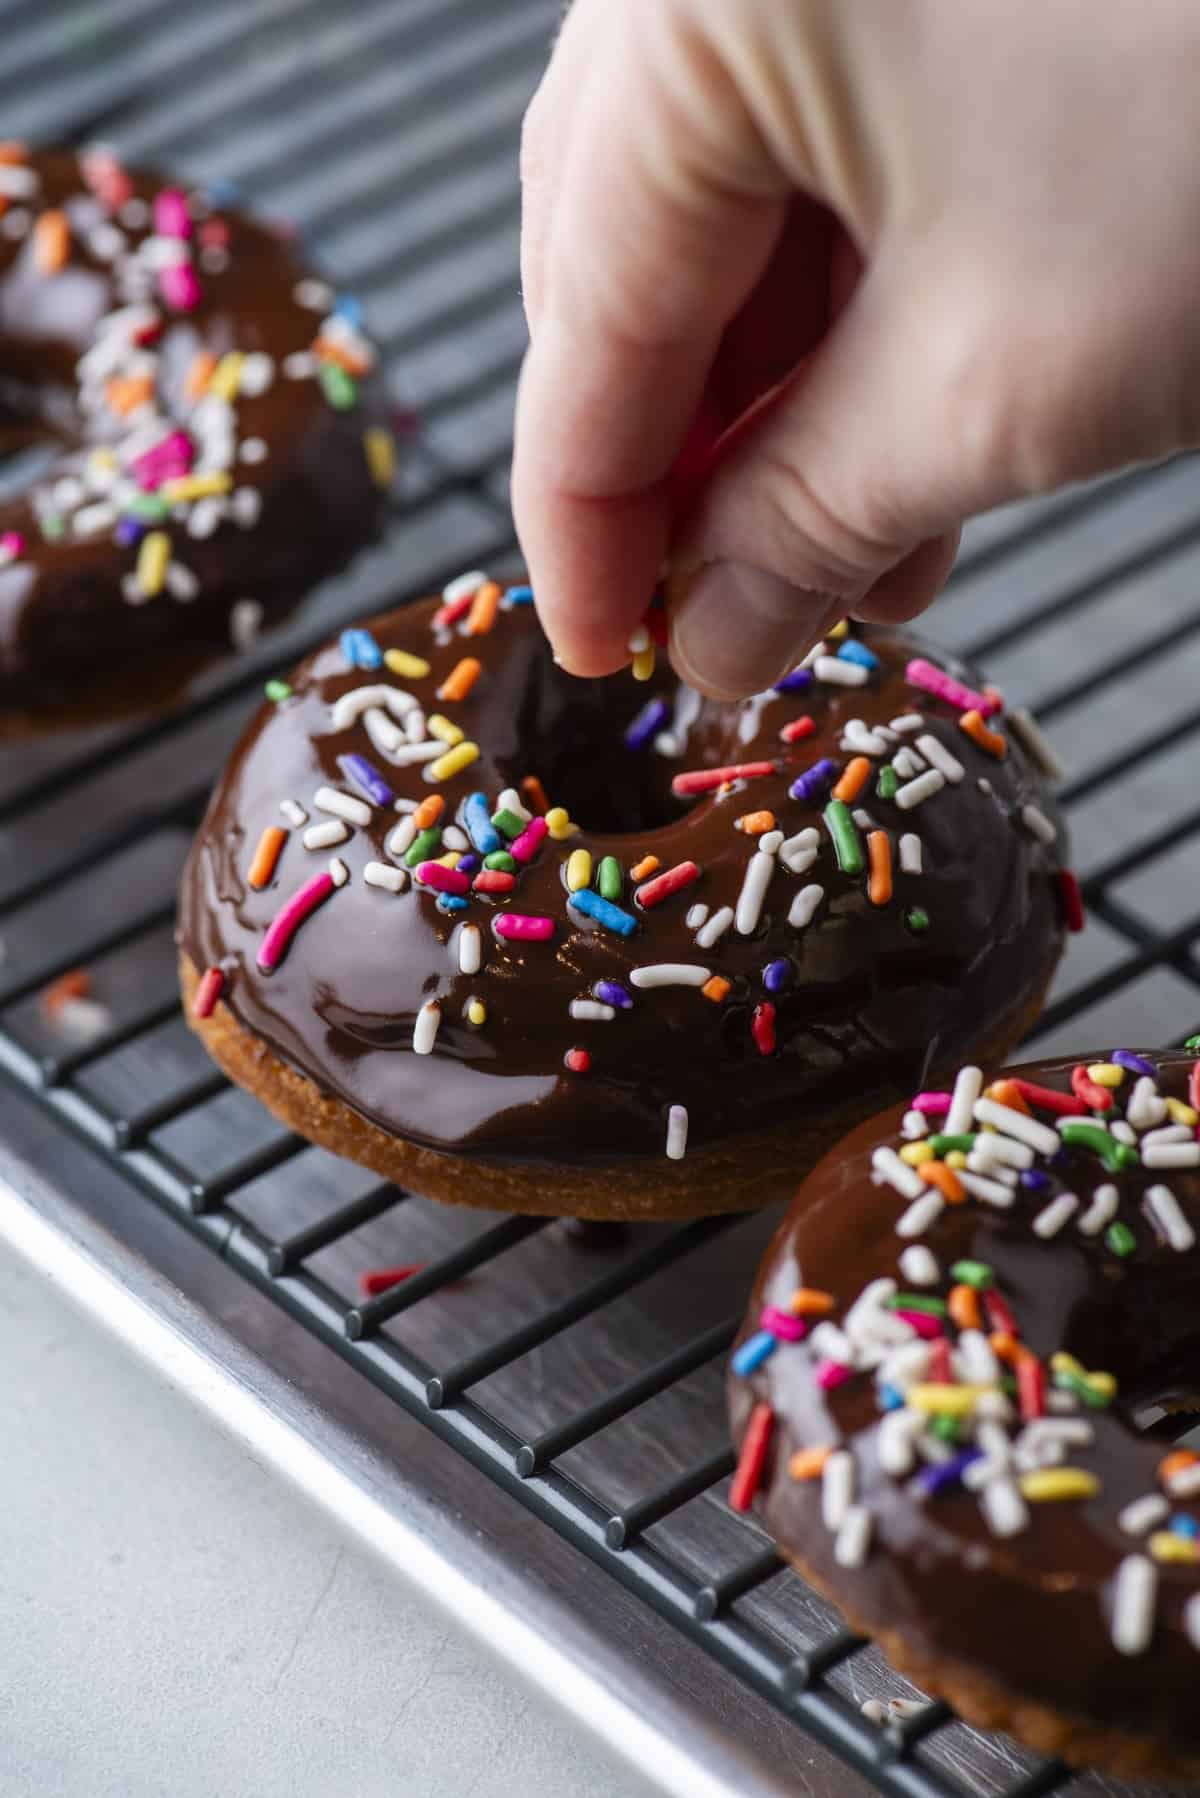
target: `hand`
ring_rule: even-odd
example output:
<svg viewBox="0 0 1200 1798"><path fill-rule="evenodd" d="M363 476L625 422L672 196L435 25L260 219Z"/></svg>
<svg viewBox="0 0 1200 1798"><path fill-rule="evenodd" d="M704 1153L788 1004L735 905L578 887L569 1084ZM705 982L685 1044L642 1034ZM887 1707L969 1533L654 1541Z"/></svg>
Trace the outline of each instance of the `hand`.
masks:
<svg viewBox="0 0 1200 1798"><path fill-rule="evenodd" d="M1190 0L1099 7L1081 0L576 0L525 123L523 285L532 339L519 390L513 487L516 518L542 617L563 665L579 674L607 674L628 660L627 641L668 561L674 664L691 683L724 697L769 686L841 614L900 620L927 607L949 571L961 522L977 510L1200 442L1200 7Z"/></svg>

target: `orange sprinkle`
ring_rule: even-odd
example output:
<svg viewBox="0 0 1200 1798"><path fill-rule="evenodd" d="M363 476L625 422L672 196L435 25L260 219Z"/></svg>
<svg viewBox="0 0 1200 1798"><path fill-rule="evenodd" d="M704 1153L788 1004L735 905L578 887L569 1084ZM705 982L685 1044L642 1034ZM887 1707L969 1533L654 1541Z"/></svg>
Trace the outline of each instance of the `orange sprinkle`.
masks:
<svg viewBox="0 0 1200 1798"><path fill-rule="evenodd" d="M639 882L655 872L660 865L659 857L652 855L648 855L631 868L630 873L631 879Z"/></svg>
<svg viewBox="0 0 1200 1798"><path fill-rule="evenodd" d="M791 1458L788 1465L789 1474L794 1479L800 1481L813 1480L821 1475L826 1462L834 1450L829 1444L796 1452Z"/></svg>
<svg viewBox="0 0 1200 1798"><path fill-rule="evenodd" d="M713 975L704 985L701 989L703 995L714 1002L722 1002L730 990L730 981L718 975Z"/></svg>
<svg viewBox="0 0 1200 1798"><path fill-rule="evenodd" d="M431 828L442 815L445 803L443 796L439 794L431 794L419 803L412 814L413 824L421 831Z"/></svg>
<svg viewBox="0 0 1200 1798"><path fill-rule="evenodd" d="M833 799L849 804L860 795L870 776L872 765L869 759L863 755L850 759L839 780L832 790Z"/></svg>
<svg viewBox="0 0 1200 1798"><path fill-rule="evenodd" d="M986 1090L986 1096L994 1101L1028 1116L1033 1115L1016 1082L1006 1079L992 1083Z"/></svg>
<svg viewBox="0 0 1200 1798"><path fill-rule="evenodd" d="M54 274L64 267L68 258L70 237L69 226L66 214L57 208L41 213L34 228L32 237L34 261L38 272L45 275Z"/></svg>
<svg viewBox="0 0 1200 1798"><path fill-rule="evenodd" d="M869 874L868 894L872 905L881 906L890 903L893 893L892 863L890 841L886 830L875 830L868 834Z"/></svg>
<svg viewBox="0 0 1200 1798"><path fill-rule="evenodd" d="M41 994L40 1003L45 1013L51 1018L55 1018L64 1005L72 1000L87 997L92 989L92 979L86 969L76 968L65 973L49 985Z"/></svg>
<svg viewBox="0 0 1200 1798"><path fill-rule="evenodd" d="M317 337L312 346L312 354L322 362L336 364L352 377L361 378L369 372L369 362L362 356L356 353L345 344L336 339L325 337Z"/></svg>
<svg viewBox="0 0 1200 1798"><path fill-rule="evenodd" d="M769 810L759 810L741 815L736 821L736 827L748 835L762 835L776 827L775 815Z"/></svg>
<svg viewBox="0 0 1200 1798"><path fill-rule="evenodd" d="M960 728L981 748L998 759L1004 760L1007 753L1007 739L1001 734L990 730L985 723L981 712L975 708L962 714L959 719Z"/></svg>
<svg viewBox="0 0 1200 1798"><path fill-rule="evenodd" d="M189 366L184 385L185 398L195 400L202 397L217 366L218 358L214 352L205 350L197 353L193 358Z"/></svg>
<svg viewBox="0 0 1200 1798"><path fill-rule="evenodd" d="M482 583L475 593L463 627L466 635L485 634L491 631L496 619L501 590L497 582L488 580Z"/></svg>
<svg viewBox="0 0 1200 1798"><path fill-rule="evenodd" d="M278 826L268 826L262 831L247 877L250 887L257 890L267 887L273 875L288 834L287 830Z"/></svg>
<svg viewBox="0 0 1200 1798"><path fill-rule="evenodd" d="M465 657L456 664L437 691L437 697L444 701L456 701L464 699L478 679L482 671L481 665L478 660L472 657Z"/></svg>
<svg viewBox="0 0 1200 1798"><path fill-rule="evenodd" d="M154 399L154 382L147 376L112 377L105 385L105 401L110 410L120 415L128 415Z"/></svg>
<svg viewBox="0 0 1200 1798"><path fill-rule="evenodd" d="M792 1294L787 1307L794 1315L802 1316L813 1315L825 1315L833 1310L835 1303L834 1295L823 1290L801 1287Z"/></svg>
<svg viewBox="0 0 1200 1798"><path fill-rule="evenodd" d="M981 1326L981 1313L977 1290L969 1285L961 1284L953 1287L948 1295L947 1306L950 1317L959 1330L979 1330Z"/></svg>
<svg viewBox="0 0 1200 1798"><path fill-rule="evenodd" d="M6 140L0 143L0 165L11 165L24 163L28 158L28 148L25 143L17 140Z"/></svg>
<svg viewBox="0 0 1200 1798"><path fill-rule="evenodd" d="M520 787L522 794L536 812L543 814L549 809L549 802L542 783L537 775L531 774L521 778Z"/></svg>
<svg viewBox="0 0 1200 1798"><path fill-rule="evenodd" d="M920 1177L940 1190L947 1202L952 1205L965 1201L966 1193L954 1170L942 1162L931 1160L919 1164L917 1172Z"/></svg>
<svg viewBox="0 0 1200 1798"><path fill-rule="evenodd" d="M1014 1365L1029 1352L1019 1340L1010 1334L1002 1332L992 1332L989 1336L989 1343L997 1358L1009 1365Z"/></svg>
<svg viewBox="0 0 1200 1798"><path fill-rule="evenodd" d="M1159 1462L1157 1470L1160 1480L1168 1481L1189 1467L1195 1465L1199 1457L1194 1452L1187 1450L1175 1450L1167 1455Z"/></svg>

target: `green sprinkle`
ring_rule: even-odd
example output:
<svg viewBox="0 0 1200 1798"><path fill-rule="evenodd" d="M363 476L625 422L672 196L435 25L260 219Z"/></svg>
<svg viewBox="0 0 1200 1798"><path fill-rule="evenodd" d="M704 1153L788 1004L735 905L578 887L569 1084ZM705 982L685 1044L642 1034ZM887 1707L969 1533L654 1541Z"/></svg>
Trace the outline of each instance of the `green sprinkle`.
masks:
<svg viewBox="0 0 1200 1798"><path fill-rule="evenodd" d="M1060 1371L1053 1374L1053 1383L1056 1388L1072 1392L1076 1396L1088 1407L1096 1409L1106 1409L1111 1402L1111 1394L1095 1384L1085 1376L1069 1371Z"/></svg>
<svg viewBox="0 0 1200 1798"><path fill-rule="evenodd" d="M122 512L144 521L162 521L168 517L169 509L165 501L155 493L138 494L123 501L121 507Z"/></svg>
<svg viewBox="0 0 1200 1798"><path fill-rule="evenodd" d="M881 800L893 800L899 788L899 778L894 768L889 763L881 769L876 789L877 795Z"/></svg>
<svg viewBox="0 0 1200 1798"><path fill-rule="evenodd" d="M933 1316L944 1316L947 1312L947 1305L943 1300L922 1294L898 1293L885 1302L884 1308L913 1311Z"/></svg>
<svg viewBox="0 0 1200 1798"><path fill-rule="evenodd" d="M1128 1225L1118 1220L1109 1226L1105 1235L1106 1246L1116 1255L1126 1257L1136 1250L1136 1238Z"/></svg>
<svg viewBox="0 0 1200 1798"><path fill-rule="evenodd" d="M934 1134L927 1139L927 1146L934 1156L954 1151L971 1152L977 1140L976 1133L968 1134Z"/></svg>
<svg viewBox="0 0 1200 1798"><path fill-rule="evenodd" d="M517 864L514 857L507 850L498 850L485 856L483 866L487 869L508 872L516 872Z"/></svg>
<svg viewBox="0 0 1200 1798"><path fill-rule="evenodd" d="M922 907L912 907L905 913L905 921L909 929L916 934L924 933L930 926L930 919L928 914Z"/></svg>
<svg viewBox="0 0 1200 1798"><path fill-rule="evenodd" d="M990 1265L977 1260L960 1260L951 1267L951 1275L956 1283L968 1285L982 1291L991 1288L994 1283L994 1272Z"/></svg>
<svg viewBox="0 0 1200 1798"><path fill-rule="evenodd" d="M823 816L833 842L840 870L844 873L853 876L862 875L867 865L862 841L848 806L843 801L831 800L825 808Z"/></svg>
<svg viewBox="0 0 1200 1798"><path fill-rule="evenodd" d="M48 512L40 516L39 523L44 538L51 541L60 539L64 536L66 529L65 519L62 514L55 512Z"/></svg>
<svg viewBox="0 0 1200 1798"><path fill-rule="evenodd" d="M429 829L419 832L404 856L406 867L414 868L418 863L435 857L441 844L442 830L436 826Z"/></svg>
<svg viewBox="0 0 1200 1798"><path fill-rule="evenodd" d="M354 406L358 398L358 384L344 369L333 363L322 363L319 375L320 383L328 403L336 410L346 410Z"/></svg>
<svg viewBox="0 0 1200 1798"><path fill-rule="evenodd" d="M942 1415L934 1418L930 1426L931 1432L936 1438L950 1444L957 1443L961 1438L961 1420L952 1416Z"/></svg>
<svg viewBox="0 0 1200 1798"><path fill-rule="evenodd" d="M292 690L289 684L285 680L274 678L265 683L264 692L267 699L274 703L280 703L291 696Z"/></svg>
<svg viewBox="0 0 1200 1798"><path fill-rule="evenodd" d="M1196 1053L1200 1052L1200 1035L1194 1035L1188 1038L1184 1046L1186 1052L1192 1053Z"/></svg>
<svg viewBox="0 0 1200 1798"><path fill-rule="evenodd" d="M525 821L508 808L502 808L492 815L491 821L494 827L511 840L521 835L525 827Z"/></svg>
<svg viewBox="0 0 1200 1798"><path fill-rule="evenodd" d="M1140 1158L1136 1149L1119 1141L1098 1125L1080 1120L1071 1120L1060 1125L1060 1134L1064 1143L1089 1149L1100 1157L1107 1171L1115 1173L1140 1164Z"/></svg>
<svg viewBox="0 0 1200 1798"><path fill-rule="evenodd" d="M601 897L611 902L619 901L623 893L623 876L620 862L613 856L605 856L600 861L597 877L597 885Z"/></svg>

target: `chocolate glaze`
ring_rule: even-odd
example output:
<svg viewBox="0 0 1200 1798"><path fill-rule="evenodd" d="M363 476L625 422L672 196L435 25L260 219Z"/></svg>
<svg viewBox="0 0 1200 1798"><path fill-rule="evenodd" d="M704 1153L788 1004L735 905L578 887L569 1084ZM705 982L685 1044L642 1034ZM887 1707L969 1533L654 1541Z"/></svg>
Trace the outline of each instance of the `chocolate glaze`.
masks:
<svg viewBox="0 0 1200 1798"><path fill-rule="evenodd" d="M926 1065L948 1065L1031 1000L1061 941L1054 876L1057 858L1013 818L1029 798L1052 810L1019 746L1000 763L966 739L951 709L905 682L912 640L879 632L866 637L883 661L865 688L828 686L720 705L679 687L661 661L653 681L579 682L556 668L530 606L502 610L489 637L432 632L433 600L371 621L377 643L428 657L431 675L402 685L481 744L481 759L437 790L415 768L388 767L359 725L333 732L329 704L344 692L390 675L350 670L338 645L325 646L290 677L294 696L259 713L237 746L189 857L182 883L178 941L198 970L220 964L232 1013L286 1062L381 1128L427 1147L494 1160L605 1165L664 1152L667 1107L688 1107L690 1151L803 1118L807 1110L919 1077ZM264 977L254 961L265 928L286 899L327 863L292 832L268 891L250 891L245 873L262 829L280 822L280 800L310 804L321 782L348 789L337 759L347 752L369 756L400 797L445 791L448 823L471 791L497 792L532 773L584 829L568 842L548 840L500 906L476 896L465 916L483 927L484 965L476 976L458 972L454 922L424 889L393 895L363 884L363 865L380 858L397 815L387 807L337 849L351 877L302 927L278 971ZM927 874L895 874L896 897L887 907L869 904L864 880L839 873L824 829L818 863L801 877L777 867L755 935L729 931L713 949L698 949L683 920L692 903L735 906L753 841L733 826L742 813L769 807L788 836L820 821L820 808L788 797L789 782L820 758L849 759L837 744L847 719L887 720L917 707L966 768L966 779L908 813L865 792L862 801L895 838L903 829L922 837ZM616 856L626 870L652 852L665 870L690 857L703 870L699 881L646 914L628 941L568 913L563 866L574 847ZM696 801L671 796L676 772L769 757L779 771ZM733 983L723 1004L683 986L633 990L630 970L659 961L701 963ZM624 748L623 730L653 692L669 700L680 757ZM575 1021L568 1007L603 979L624 983L635 1002L609 1022ZM549 943L500 942L489 927L497 908L553 917L556 933ZM434 689L467 652L482 660L485 673L462 703L438 705ZM803 932L785 922L793 895L810 881L827 888L817 919ZM443 1005L434 1054L411 1051L414 1013L432 997ZM777 1005L777 1052L760 1055L751 1034L752 1008L765 998ZM805 713L817 721L815 736L788 746L780 727ZM787 961L786 989L768 995L762 971L775 958ZM472 1029L462 1013L475 992L487 1003L487 1025ZM570 1073L563 1054L576 1045L591 1052L590 1072ZM931 928L917 936L905 922L911 906L927 909ZM636 912L627 877L623 905Z"/></svg>
<svg viewBox="0 0 1200 1798"><path fill-rule="evenodd" d="M1019 1194L1010 1213L973 1201L947 1208L922 1238L944 1272L961 1257L987 1262L1018 1319L1023 1340L1040 1358L1064 1348L1088 1368L1110 1371L1119 1383L1115 1407L1082 1412L1095 1431L1093 1444L1068 1449L1067 1462L1099 1475L1102 1489L1090 1500L1030 1505L1030 1527L1003 1541L987 1529L975 1495L960 1487L921 1502L877 1464L878 1409L869 1372L828 1393L818 1386L807 1350L781 1346L750 1379L729 1378L733 1427L739 1440L755 1399L768 1400L777 1415L761 1502L767 1526L863 1627L899 1632L913 1653L935 1663L979 1670L1021 1697L1113 1729L1156 1736L1182 1754L1200 1752L1200 1715L1193 1699L1198 1659L1181 1626L1183 1604L1200 1586L1200 1566L1160 1565L1156 1633L1149 1653L1118 1654L1110 1639L1111 1585L1119 1562L1146 1545L1118 1528L1117 1515L1131 1500L1161 1489L1155 1471L1170 1445L1139 1434L1130 1419L1138 1405L1200 1399L1200 1249L1179 1253L1157 1239L1139 1206L1148 1185L1168 1184L1190 1223L1200 1230L1200 1180L1194 1172L1135 1169L1110 1176L1089 1151L1065 1149L1050 1191ZM810 1175L774 1240L758 1277L743 1336L754 1329L763 1305L782 1305L801 1284L831 1292L837 1318L870 1280L896 1273L902 1243L894 1228L906 1202L890 1186L872 1184L871 1153L879 1144L900 1145L900 1108L856 1129ZM833 1441L853 1450L861 1496L874 1515L874 1545L861 1569L835 1565L832 1536L821 1523L821 1481L797 1482L786 1471L794 1450ZM1126 1260L1070 1223L1048 1242L1033 1235L1030 1218L1060 1189L1077 1193L1086 1206L1096 1185L1112 1180L1120 1187L1120 1217L1136 1233L1137 1250ZM1193 1057L1137 1051L1159 1066L1162 1093L1185 1098ZM1056 1061L1013 1070L1027 1079L1066 1092L1074 1062ZM1196 1501L1172 1500L1171 1511L1200 1517ZM1101 1053L1078 1057L1084 1064L1108 1059Z"/></svg>
<svg viewBox="0 0 1200 1798"><path fill-rule="evenodd" d="M111 527L93 536L47 536L42 522L54 484L85 469L88 447L118 441L131 424L102 406L83 409L77 367L107 315L132 302L127 265L154 225L110 213L84 177L85 158L48 150L27 157L39 186L27 201L10 201L0 223L0 424L8 442L47 441L58 448L25 490L0 504L0 533L18 532L27 544L19 559L0 569L0 721L60 706L93 708L109 687L125 706L144 701L164 666L178 679L229 639L230 610L239 599L254 599L268 618L286 609L374 533L383 498L364 461L363 427L379 421L379 400L370 383L347 410L333 410L316 379L287 379L280 366L288 355L310 348L323 315L295 297L307 272L293 243L235 210L204 209L199 224L218 218L228 230L227 263L217 267L198 249L199 301L191 311L173 310L152 283L145 299L159 310L157 402L168 428L188 428L183 382L197 352L265 351L276 363L267 391L236 399L237 438L266 445L262 460L235 462L234 483L259 495L261 514L250 528L227 517L203 540L191 536L181 515L162 523L172 540L172 556L194 574L199 591L187 602L165 593L143 604L129 603L121 582L136 567L137 545L118 545ZM65 213L70 221L69 258L55 273L39 272L33 247L37 221L47 210ZM130 175L135 212L169 184L148 172ZM32 215L23 236L5 235L5 222L27 211Z"/></svg>

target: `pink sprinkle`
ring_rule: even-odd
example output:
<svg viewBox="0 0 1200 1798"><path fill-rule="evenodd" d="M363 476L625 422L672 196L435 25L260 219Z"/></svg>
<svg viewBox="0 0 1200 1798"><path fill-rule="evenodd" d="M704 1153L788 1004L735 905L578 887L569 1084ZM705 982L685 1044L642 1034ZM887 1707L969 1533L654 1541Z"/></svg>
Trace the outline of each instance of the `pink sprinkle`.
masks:
<svg viewBox="0 0 1200 1798"><path fill-rule="evenodd" d="M224 990L225 984L225 975L221 968L214 966L208 968L197 984L194 995L192 1010L194 1017L202 1020L211 1016Z"/></svg>
<svg viewBox="0 0 1200 1798"><path fill-rule="evenodd" d="M509 844L509 851L518 862L527 863L532 859L548 831L548 827L543 817L534 815L519 836Z"/></svg>
<svg viewBox="0 0 1200 1798"><path fill-rule="evenodd" d="M154 228L158 234L165 237L186 239L192 235L192 225L185 196L179 189L169 188L161 190L154 198Z"/></svg>
<svg viewBox="0 0 1200 1798"><path fill-rule="evenodd" d="M282 907L266 931L256 957L258 968L265 973L272 973L282 960L299 925L335 890L335 883L331 874L324 872L314 876Z"/></svg>
<svg viewBox="0 0 1200 1798"><path fill-rule="evenodd" d="M6 562L14 560L21 556L25 549L25 538L20 533L13 531L5 531L0 537L0 559Z"/></svg>
<svg viewBox="0 0 1200 1798"><path fill-rule="evenodd" d="M195 271L190 263L179 263L162 268L158 275L159 288L167 304L177 311L185 312L193 310L199 303L201 295L200 285Z"/></svg>
<svg viewBox="0 0 1200 1798"><path fill-rule="evenodd" d="M493 927L497 935L519 941L547 941L553 936L555 926L553 918L504 912L494 918Z"/></svg>
<svg viewBox="0 0 1200 1798"><path fill-rule="evenodd" d="M820 1387L827 1391L835 1389L850 1379L853 1370L846 1365L829 1360L824 1360L818 1363L817 1372L817 1380Z"/></svg>
<svg viewBox="0 0 1200 1798"><path fill-rule="evenodd" d="M910 1109L926 1114L944 1114L949 1112L952 1102L952 1094L947 1092L922 1091L911 1100Z"/></svg>
<svg viewBox="0 0 1200 1798"><path fill-rule="evenodd" d="M933 694L961 711L976 709L986 718L1001 709L1001 701L995 693L982 694L964 685L926 660L918 658L907 664L906 678L909 683Z"/></svg>
<svg viewBox="0 0 1200 1798"><path fill-rule="evenodd" d="M156 443L131 462L130 466L143 491L153 490L167 480L189 474L193 463L194 453L190 438L183 431L175 431Z"/></svg>
<svg viewBox="0 0 1200 1798"><path fill-rule="evenodd" d="M802 1339L808 1334L808 1324L803 1318L774 1306L765 1306L760 1314L759 1327L782 1340L794 1342Z"/></svg>
<svg viewBox="0 0 1200 1798"><path fill-rule="evenodd" d="M920 1339L933 1340L940 1338L945 1334L941 1318L921 1312L905 1310L897 1310L894 1314L912 1327Z"/></svg>
<svg viewBox="0 0 1200 1798"><path fill-rule="evenodd" d="M468 893L470 886L470 879L468 875L436 861L425 861L418 864L416 871L418 881L439 891L454 895L462 895Z"/></svg>

